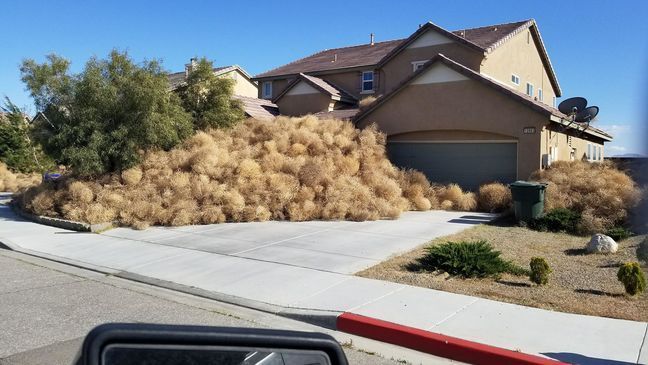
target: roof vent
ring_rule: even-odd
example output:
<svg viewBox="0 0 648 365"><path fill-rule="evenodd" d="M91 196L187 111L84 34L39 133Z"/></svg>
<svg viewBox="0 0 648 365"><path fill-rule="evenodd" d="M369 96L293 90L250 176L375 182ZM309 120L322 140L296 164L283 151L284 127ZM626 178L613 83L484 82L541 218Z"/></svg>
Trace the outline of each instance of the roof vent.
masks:
<svg viewBox="0 0 648 365"><path fill-rule="evenodd" d="M493 31L497 31L498 29L499 28L495 27L491 30Z"/></svg>
<svg viewBox="0 0 648 365"><path fill-rule="evenodd" d="M333 61L332 59L332 62L336 62L338 57L336 56L338 56L336 52L334 55Z"/></svg>
<svg viewBox="0 0 648 365"><path fill-rule="evenodd" d="M372 47L375 43L375 37L374 33L371 33L370 36L370 44Z"/></svg>

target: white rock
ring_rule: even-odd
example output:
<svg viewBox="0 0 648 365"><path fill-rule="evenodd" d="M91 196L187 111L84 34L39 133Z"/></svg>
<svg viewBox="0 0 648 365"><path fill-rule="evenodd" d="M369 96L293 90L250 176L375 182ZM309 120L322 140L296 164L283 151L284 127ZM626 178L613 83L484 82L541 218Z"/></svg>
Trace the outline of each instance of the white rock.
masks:
<svg viewBox="0 0 648 365"><path fill-rule="evenodd" d="M592 236L592 237L587 246L587 253L615 253L618 248L618 244L610 237L606 235L600 234L596 234Z"/></svg>

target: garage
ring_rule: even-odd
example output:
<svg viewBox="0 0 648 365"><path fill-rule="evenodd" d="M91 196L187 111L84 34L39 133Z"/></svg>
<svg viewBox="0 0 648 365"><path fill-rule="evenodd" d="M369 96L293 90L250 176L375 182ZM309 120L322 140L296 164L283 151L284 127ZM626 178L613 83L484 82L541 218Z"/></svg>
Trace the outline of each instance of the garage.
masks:
<svg viewBox="0 0 648 365"><path fill-rule="evenodd" d="M513 142L398 142L394 141L387 144L388 155L393 163L399 167L416 169L424 173L430 181L441 183L457 183L463 188L475 191L481 184L494 181L509 183L517 180L517 143Z"/></svg>

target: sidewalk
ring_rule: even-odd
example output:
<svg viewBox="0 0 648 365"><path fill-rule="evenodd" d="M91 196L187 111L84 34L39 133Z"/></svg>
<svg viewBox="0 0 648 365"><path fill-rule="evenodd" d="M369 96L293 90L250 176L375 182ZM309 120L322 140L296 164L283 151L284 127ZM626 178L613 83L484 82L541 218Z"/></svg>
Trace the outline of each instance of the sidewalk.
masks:
<svg viewBox="0 0 648 365"><path fill-rule="evenodd" d="M17 250L60 258L124 277L133 276L156 279L219 294L282 307L329 313L353 313L481 343L569 362L592 364L615 361L619 364L647 363L648 348L641 353L648 327L646 323L554 312L439 291L351 276L351 272L376 260L384 259L386 252L373 259L368 259L366 254L330 255L333 270L307 259L312 252L303 251L303 260L290 253L301 249L294 243L317 243L320 239L308 241L307 237L337 235L330 243L345 242L340 248L344 252L354 252L353 240L344 240L345 235L357 234L370 235L408 246L423 243L435 237L430 231L425 238L416 232L407 240L408 232L434 218L436 212L405 214L402 220L370 222L306 222L302 223L274 222L174 228L159 228L142 231L123 229L112 230L101 235L68 231L20 220L7 206L0 206L0 242ZM205 249L211 246L232 247L254 241L228 236L227 230L236 230L247 225L260 227L270 235L280 233L287 227L312 227L317 233L307 232L285 241L281 237L268 243L255 242L256 248L226 253ZM439 236L461 228L461 213L439 212L452 223L436 227ZM273 254L280 260L268 260L269 248L280 251ZM198 234L200 230L213 230L213 238ZM409 228L396 235L391 230L401 226ZM404 245L393 250L405 250ZM267 249L251 254L260 248ZM324 251L336 248L324 247ZM383 246L376 244L377 251Z"/></svg>

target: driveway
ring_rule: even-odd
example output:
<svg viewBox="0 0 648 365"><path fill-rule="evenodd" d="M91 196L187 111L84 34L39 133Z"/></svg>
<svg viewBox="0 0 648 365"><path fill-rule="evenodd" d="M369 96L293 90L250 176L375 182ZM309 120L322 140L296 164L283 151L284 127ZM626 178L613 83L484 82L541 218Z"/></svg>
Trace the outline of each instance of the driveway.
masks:
<svg viewBox="0 0 648 365"><path fill-rule="evenodd" d="M125 228L113 229L103 233L104 236L216 254L315 270L344 274L351 274L372 266L394 255L408 251L434 238L455 233L476 224L485 223L496 217L491 214L436 211L426 212L406 212L398 220L384 220L360 222L340 221L322 221L292 222L278 221L173 227L156 227L141 231ZM193 253L187 252L187 258L191 257Z"/></svg>

